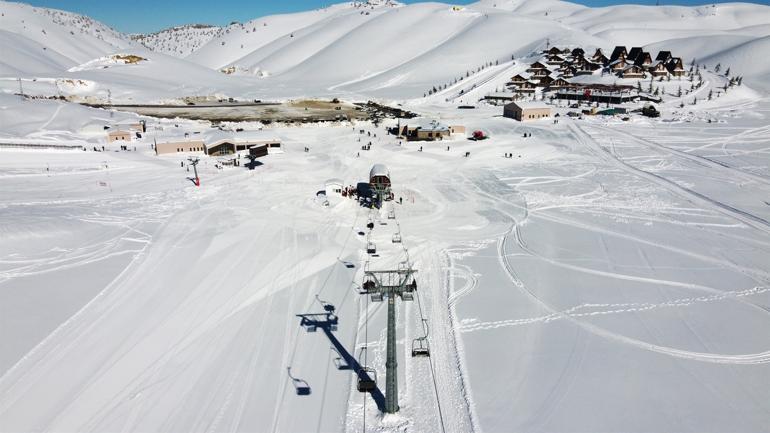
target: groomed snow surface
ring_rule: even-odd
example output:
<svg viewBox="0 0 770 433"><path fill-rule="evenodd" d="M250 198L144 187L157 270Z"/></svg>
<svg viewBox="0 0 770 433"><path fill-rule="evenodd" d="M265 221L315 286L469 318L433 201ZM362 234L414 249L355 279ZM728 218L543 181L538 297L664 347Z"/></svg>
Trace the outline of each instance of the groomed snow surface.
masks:
<svg viewBox="0 0 770 433"><path fill-rule="evenodd" d="M0 1L0 308L0 432L640 432L766 432L770 423L770 106L766 52L770 7L740 3L695 8L622 6L595 9L557 1L484 1L454 11L448 4L343 4L304 13L261 18L206 32L183 27L144 41L168 55L153 51L87 17ZM218 168L219 158L201 156L197 188L185 154L154 155L152 139L215 131L207 122L147 118L149 132L122 151L119 144L106 144L104 126L138 120L137 116L58 101L19 99L17 77L29 95L65 95L94 101L153 102L191 97L277 98L338 95L347 101L377 97L444 123L484 131L490 139L402 143L380 126L366 122L271 126L258 133L281 139L285 152L263 156L253 171L242 166ZM678 98L678 87L689 88L687 79L655 82L664 95L660 118L592 116L570 121L563 106L559 118L522 123L501 116L502 108L478 102L521 70L547 39L560 46L603 47L643 45L701 61L703 86ZM379 408L385 388L386 306L359 294L364 270L394 269L406 260L417 270L417 298L397 303L399 413L384 416ZM330 178L352 185L367 181L373 164L385 164L391 175L396 201L375 212L346 197L321 194ZM358 393L355 369L371 367L381 393ZM500 62L424 99L421 94L499 57ZM713 71L718 62L744 77L744 84L719 93L728 79ZM431 357L412 358L412 341L427 334ZM184 33L203 38L175 47L171 41ZM115 60L114 54L141 56L136 64ZM52 145L84 146L87 151L45 148ZM226 123L253 131L265 125ZM376 245L376 255L366 254L368 239ZM217 70L238 65L231 76Z"/></svg>
<svg viewBox="0 0 770 433"><path fill-rule="evenodd" d="M185 155L155 156L145 143L135 151L0 150L0 208L3 220L0 248L1 339L0 422L3 431L428 431L432 432L584 431L763 431L770 421L766 380L770 372L770 259L770 178L768 174L768 100L759 98L708 109L715 122L621 121L594 119L523 124L496 116L499 109L458 110L441 105L421 107L448 122L488 131L492 138L479 143L465 140L404 145L371 125L273 129L285 143L285 153L266 156L255 170L213 167L217 159L204 157L199 167L203 186L195 187L180 162ZM355 375L346 365L367 361L384 389L385 307L359 294L363 270L394 268L408 256L418 271L418 300L398 303L400 413L383 418L373 398L355 391ZM365 181L374 162L388 165L399 202L374 213L349 199L330 196L328 208L315 196L329 177L352 185ZM86 116L47 107L55 102L3 101L11 112L43 110L37 124L57 125L56 116ZM325 320L322 301L336 306L337 330L307 332L297 314ZM421 317L427 318L431 358L411 358L411 340L424 335ZM371 218L378 257L366 255L365 225ZM371 151L360 151L359 128L375 134ZM310 388L310 395L297 395L294 378ZM395 232L402 233L403 244L391 243Z"/></svg>

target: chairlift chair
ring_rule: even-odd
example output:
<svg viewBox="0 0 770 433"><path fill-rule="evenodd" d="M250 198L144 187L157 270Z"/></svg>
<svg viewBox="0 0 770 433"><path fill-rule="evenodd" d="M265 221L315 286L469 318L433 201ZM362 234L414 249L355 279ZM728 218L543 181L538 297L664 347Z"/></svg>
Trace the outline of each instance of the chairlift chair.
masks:
<svg viewBox="0 0 770 433"><path fill-rule="evenodd" d="M376 288L376 284L374 278L368 275L366 275L362 284L362 288L365 294L366 293L370 293L374 292Z"/></svg>
<svg viewBox="0 0 770 433"><path fill-rule="evenodd" d="M375 390L377 386L376 375L377 375L376 371L372 368L366 367L362 367L358 377L357 388L359 392L370 392Z"/></svg>
<svg viewBox="0 0 770 433"><path fill-rule="evenodd" d="M387 219L395 219L395 213L393 209L390 209L388 213Z"/></svg>
<svg viewBox="0 0 770 433"><path fill-rule="evenodd" d="M372 303L373 302L382 302L384 298L382 292L376 291L378 292L372 292L370 295Z"/></svg>
<svg viewBox="0 0 770 433"><path fill-rule="evenodd" d="M369 241L367 244L367 253L370 254L375 254L376 252L376 246L373 242Z"/></svg>
<svg viewBox="0 0 770 433"><path fill-rule="evenodd" d="M400 233L394 233L392 237L392 243L401 243L402 240L401 237Z"/></svg>
<svg viewBox="0 0 770 433"><path fill-rule="evenodd" d="M412 345L412 357L430 357L430 352L428 344L427 337L420 337L413 340Z"/></svg>

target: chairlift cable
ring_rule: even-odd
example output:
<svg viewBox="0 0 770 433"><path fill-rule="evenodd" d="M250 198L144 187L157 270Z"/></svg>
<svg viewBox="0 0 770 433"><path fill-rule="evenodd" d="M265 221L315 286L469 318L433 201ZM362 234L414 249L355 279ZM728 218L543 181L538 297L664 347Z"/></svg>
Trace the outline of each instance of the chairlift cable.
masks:
<svg viewBox="0 0 770 433"><path fill-rule="evenodd" d="M431 377L433 383L439 417L443 433L446 433L442 410L439 395L436 377L433 362L433 357L429 357L429 362ZM425 319L421 305L420 294L419 290L414 292L417 299L418 309L426 341L429 345L427 324L427 320ZM407 258L407 264L409 261L409 255L406 247L402 242L401 246ZM395 219L400 231L400 224L396 217Z"/></svg>
<svg viewBox="0 0 770 433"><path fill-rule="evenodd" d="M431 377L433 382L439 416L443 433L446 433L444 422L440 399L438 389L434 367L433 362L433 358L432 356L428 358L431 373ZM416 291L416 295L418 306L424 329L426 342L429 343L428 338L426 324L427 323L423 316L421 305L420 296L419 291Z"/></svg>

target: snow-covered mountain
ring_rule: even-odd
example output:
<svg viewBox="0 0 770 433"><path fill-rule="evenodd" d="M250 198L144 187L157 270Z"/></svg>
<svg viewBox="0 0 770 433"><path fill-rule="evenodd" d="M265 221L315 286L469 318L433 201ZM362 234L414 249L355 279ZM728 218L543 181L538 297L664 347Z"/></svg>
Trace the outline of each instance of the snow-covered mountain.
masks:
<svg viewBox="0 0 770 433"><path fill-rule="evenodd" d="M463 7L440 3L403 4L387 1L342 3L307 12L267 16L223 27L183 26L148 35L125 36L83 16L0 1L2 26L0 42L5 55L0 60L0 77L76 79L92 81L95 98L109 88L114 97L147 100L219 93L240 97L280 97L342 95L396 99L420 97L429 87L450 81L485 64L527 55L547 45L611 48L616 45L643 46L653 50L668 49L687 59L736 64L735 71L747 77L749 85L765 89L769 70L761 59L770 38L770 7L746 2L695 7L622 5L596 9L557 0L485 0ZM115 68L80 68L107 55L133 53L148 60L140 64L120 69L119 77ZM125 72L150 86L141 87L135 79L124 80ZM15 88L8 79L2 88L9 93Z"/></svg>
<svg viewBox="0 0 770 433"><path fill-rule="evenodd" d="M191 24L187 25L174 27L157 32L148 34L134 34L130 35L131 39L154 51L182 58L192 53L226 30L221 27L203 24Z"/></svg>

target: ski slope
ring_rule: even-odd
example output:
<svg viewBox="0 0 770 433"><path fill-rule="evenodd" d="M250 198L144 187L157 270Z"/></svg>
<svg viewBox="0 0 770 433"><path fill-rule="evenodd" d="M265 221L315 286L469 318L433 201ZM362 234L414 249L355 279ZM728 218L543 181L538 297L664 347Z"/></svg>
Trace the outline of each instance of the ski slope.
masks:
<svg viewBox="0 0 770 433"><path fill-rule="evenodd" d="M158 33L143 45L84 16L0 1L0 297L0 431L157 432L507 432L511 431L606 432L764 432L770 424L770 167L770 74L764 58L770 26L768 6L740 3L698 7L587 7L559 1L483 1L455 9L447 4L345 3L303 13L257 18L209 32L180 28ZM676 97L687 79L658 82L665 97L661 118L598 116L569 120L565 106L553 107L559 118L522 123L501 116L501 108L478 102L527 67L546 44L586 48L641 44L652 51L667 50L702 64L703 87ZM223 122L221 132L205 121L147 118L149 132L126 147L105 143L105 126L139 120L136 115L54 100L19 98L19 78L26 94L96 102L178 102L188 97L275 99L339 96L347 100L373 98L442 122L488 133L490 139L474 142L461 135L442 142L402 142L385 131L397 121L287 125ZM260 158L261 165L218 168L219 158L200 155L198 188L183 153L155 156L153 139L199 133L236 134L228 128L263 129L283 142L284 151ZM364 270L395 269L406 261L418 271L416 299L397 302L398 413L384 415L387 306L360 293ZM375 211L342 196L318 196L328 179L339 178L348 186L366 181L375 162L389 166L396 200ZM745 82L708 100L729 81L713 67L720 62ZM358 393L355 380L364 370L378 381L375 393ZM431 357L411 357L414 339L427 339ZM86 150L51 149L55 145L83 146ZM429 87L452 83L426 98ZM376 244L376 254L367 254L367 238Z"/></svg>
<svg viewBox="0 0 770 433"><path fill-rule="evenodd" d="M641 46L651 51L672 50L689 62L693 58L700 62L734 64L734 71L763 84L769 71L761 60L770 34L770 8L759 4L735 3L693 7L624 5L599 8L591 8L560 1L482 1L458 8L442 3L420 3L404 5L395 1L344 2L313 11L262 17L222 27L183 26L147 35L122 35L89 18L65 12L0 1L1 20L0 41L7 54L0 63L0 89L6 93L19 91L12 78L88 80L96 84L89 89L62 89L61 93L80 99L106 101L109 88L113 102L158 102L186 97L259 99L334 96L361 99L375 97L388 100L408 100L420 97L431 87L449 82L482 65L528 56L548 45L610 50L616 45ZM111 54L136 54L151 60L140 68L131 69L130 78L109 68L79 73L70 69ZM50 96L57 89L29 87L30 94Z"/></svg>

